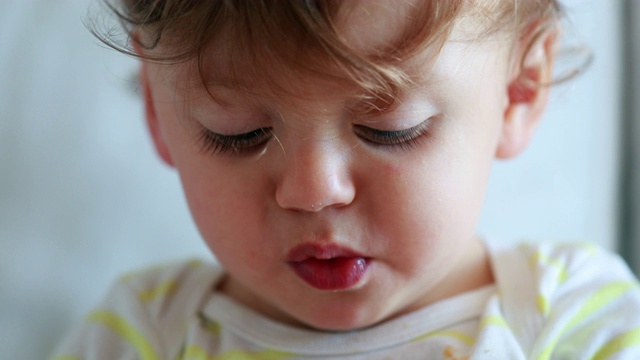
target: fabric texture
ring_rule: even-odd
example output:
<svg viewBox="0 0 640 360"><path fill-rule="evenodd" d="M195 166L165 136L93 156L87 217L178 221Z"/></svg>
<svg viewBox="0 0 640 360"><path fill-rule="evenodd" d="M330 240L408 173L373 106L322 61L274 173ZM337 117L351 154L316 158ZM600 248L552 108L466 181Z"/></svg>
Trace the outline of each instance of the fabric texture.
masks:
<svg viewBox="0 0 640 360"><path fill-rule="evenodd" d="M363 330L335 333L300 329L277 323L258 314L213 289L224 273L215 266L193 261L148 270L123 277L113 287L104 301L61 345L53 360L92 359L351 359L636 359L640 358L640 287L626 266L617 256L587 244L558 245L537 244L502 250L493 249L491 253L495 284L449 298L414 312Z"/></svg>

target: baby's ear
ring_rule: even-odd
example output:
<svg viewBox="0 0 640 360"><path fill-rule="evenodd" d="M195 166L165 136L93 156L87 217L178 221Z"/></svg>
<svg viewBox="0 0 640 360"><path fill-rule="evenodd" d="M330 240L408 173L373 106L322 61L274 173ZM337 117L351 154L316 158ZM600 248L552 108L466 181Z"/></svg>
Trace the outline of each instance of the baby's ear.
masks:
<svg viewBox="0 0 640 360"><path fill-rule="evenodd" d="M153 89L149 77L149 67L147 63L143 61L140 70L140 84L143 96L147 126L157 152L163 161L168 165L173 167L174 163L165 140L162 129L157 116L155 101L153 94Z"/></svg>
<svg viewBox="0 0 640 360"><path fill-rule="evenodd" d="M502 133L496 152L496 158L507 159L517 156L526 148L546 107L549 94L549 88L553 80L553 63L555 58L556 44L558 37L558 28L544 30L535 37L525 36L521 45L525 47L518 58L523 60L517 66L513 76L507 87L508 103L504 113Z"/></svg>

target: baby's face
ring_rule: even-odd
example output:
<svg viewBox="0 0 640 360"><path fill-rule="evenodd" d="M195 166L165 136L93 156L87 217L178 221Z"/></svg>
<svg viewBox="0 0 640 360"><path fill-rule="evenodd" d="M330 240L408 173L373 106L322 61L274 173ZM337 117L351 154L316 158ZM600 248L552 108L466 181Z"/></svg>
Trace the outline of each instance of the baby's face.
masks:
<svg viewBox="0 0 640 360"><path fill-rule="evenodd" d="M193 90L186 94L169 66L145 65L155 139L166 160L177 167L193 217L204 239L229 274L219 289L248 306L276 320L334 330L362 328L492 281L483 247L474 232L481 208L491 164L500 141L507 102L508 46L489 38L482 42L448 41L434 63L421 65L421 55L405 64L416 77L417 88L399 95L397 106L387 112L352 115L353 94L330 83L304 77L292 85L300 95L283 101L259 92L248 94L221 85L210 88L219 103L213 102L205 90ZM357 36L364 28L348 28L363 48L380 36Z"/></svg>

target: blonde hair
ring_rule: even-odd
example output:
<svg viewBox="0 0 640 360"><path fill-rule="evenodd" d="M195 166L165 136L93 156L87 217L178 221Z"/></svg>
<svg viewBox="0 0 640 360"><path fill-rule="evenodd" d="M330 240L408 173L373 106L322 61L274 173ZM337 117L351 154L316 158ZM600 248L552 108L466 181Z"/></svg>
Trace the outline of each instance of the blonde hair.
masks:
<svg viewBox="0 0 640 360"><path fill-rule="evenodd" d="M426 0L417 2L398 37L380 51L370 54L364 54L354 49L341 38L336 26L337 15L346 2L338 0L121 0L115 4L106 3L125 29L127 41L119 41L111 36L111 31L100 32L95 26L90 28L94 35L109 46L127 54L150 61L177 63L195 60L200 78L205 85L215 69L224 69L224 79L241 88L240 77L265 81L272 88L282 93L288 91L273 78L273 74L281 74L284 69L289 73L314 75L355 86L364 93L379 99L392 99L396 91L409 85L411 80L398 65L421 49L443 44L457 18L464 13L471 12L487 19L486 34L505 30L517 40L534 26L542 30L545 25L556 23L560 17L561 10L557 0ZM227 58L226 64L215 64L221 58ZM132 42L144 50L135 52Z"/></svg>

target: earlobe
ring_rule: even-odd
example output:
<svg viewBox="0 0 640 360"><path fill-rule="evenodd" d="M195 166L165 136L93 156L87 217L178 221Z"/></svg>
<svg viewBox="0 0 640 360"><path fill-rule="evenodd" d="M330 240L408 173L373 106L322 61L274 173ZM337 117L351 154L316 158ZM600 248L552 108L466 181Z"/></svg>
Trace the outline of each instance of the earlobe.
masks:
<svg viewBox="0 0 640 360"><path fill-rule="evenodd" d="M547 104L549 93L549 87L552 82L552 74L557 36L557 29L552 29L544 32L532 40L531 46L527 47L524 55L520 56L523 60L515 77L509 83L506 90L508 103L504 113L501 136L496 151L496 158L507 159L517 156L525 149L534 133Z"/></svg>
<svg viewBox="0 0 640 360"><path fill-rule="evenodd" d="M140 79L144 102L146 120L149 132L157 152L163 161L168 165L173 167L174 163L168 148L158 120L154 99L147 71L149 71L145 63L143 63L140 72Z"/></svg>

